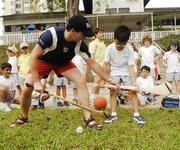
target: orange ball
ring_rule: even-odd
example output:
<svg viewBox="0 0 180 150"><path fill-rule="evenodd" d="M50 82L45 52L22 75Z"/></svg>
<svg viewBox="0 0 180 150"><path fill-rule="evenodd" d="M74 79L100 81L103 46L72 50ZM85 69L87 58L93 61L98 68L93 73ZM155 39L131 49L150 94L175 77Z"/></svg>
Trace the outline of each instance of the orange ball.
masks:
<svg viewBox="0 0 180 150"><path fill-rule="evenodd" d="M95 109L100 110L106 109L107 103L106 97L105 99L103 96L97 96L94 100L93 102L94 106Z"/></svg>

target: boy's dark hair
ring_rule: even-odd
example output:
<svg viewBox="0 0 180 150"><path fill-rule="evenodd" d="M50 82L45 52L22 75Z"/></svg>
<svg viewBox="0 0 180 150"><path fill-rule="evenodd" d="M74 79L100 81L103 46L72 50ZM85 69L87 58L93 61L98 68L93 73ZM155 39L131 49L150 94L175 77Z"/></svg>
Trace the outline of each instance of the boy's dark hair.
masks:
<svg viewBox="0 0 180 150"><path fill-rule="evenodd" d="M9 63L2 63L1 65L1 69L4 70L5 68L9 68L12 69L12 65Z"/></svg>
<svg viewBox="0 0 180 150"><path fill-rule="evenodd" d="M130 30L127 26L123 25L121 25L117 27L114 31L114 39L119 40L117 41L125 42L129 40L131 31Z"/></svg>
<svg viewBox="0 0 180 150"><path fill-rule="evenodd" d="M142 66L141 69L141 73L142 71L142 70L146 70L146 71L150 72L150 67L146 66Z"/></svg>
<svg viewBox="0 0 180 150"><path fill-rule="evenodd" d="M95 35L99 33L100 32L104 32L104 30L100 28L96 28L95 27L94 32Z"/></svg>
<svg viewBox="0 0 180 150"><path fill-rule="evenodd" d="M171 45L177 45L177 51L180 52L180 48L179 41L174 39L170 41L170 45L169 45L167 50L170 51L171 47L170 49Z"/></svg>

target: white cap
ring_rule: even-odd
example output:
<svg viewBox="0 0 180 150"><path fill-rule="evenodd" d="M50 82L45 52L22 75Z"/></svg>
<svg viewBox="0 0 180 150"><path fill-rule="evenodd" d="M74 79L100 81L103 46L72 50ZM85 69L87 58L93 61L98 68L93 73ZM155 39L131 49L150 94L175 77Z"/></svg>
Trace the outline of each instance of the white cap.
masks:
<svg viewBox="0 0 180 150"><path fill-rule="evenodd" d="M20 49L22 49L24 47L29 47L28 43L24 42L20 43Z"/></svg>

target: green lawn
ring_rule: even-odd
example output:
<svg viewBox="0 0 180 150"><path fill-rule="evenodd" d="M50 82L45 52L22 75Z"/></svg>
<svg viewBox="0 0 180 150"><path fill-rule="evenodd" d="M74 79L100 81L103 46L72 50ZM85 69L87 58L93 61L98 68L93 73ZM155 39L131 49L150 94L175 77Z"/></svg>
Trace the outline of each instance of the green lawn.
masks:
<svg viewBox="0 0 180 150"><path fill-rule="evenodd" d="M146 118L148 122L144 127L140 127L132 121L132 114L130 109L119 109L118 114L121 117L118 121L112 124L104 124L104 128L100 131L88 129L83 127L85 131L81 134L77 134L75 130L79 126L83 125L82 111L78 109L73 110L65 109L49 109L47 108L43 110L36 110L31 112L29 118L29 123L14 129L8 128L9 124L13 121L19 112L18 110L13 111L9 113L0 112L0 150L58 150L71 149L82 150L86 149L93 150L104 150L102 149L115 150L121 149L130 150L180 150L180 109L142 109L141 112ZM103 118L99 116L95 116L99 122L103 122Z"/></svg>

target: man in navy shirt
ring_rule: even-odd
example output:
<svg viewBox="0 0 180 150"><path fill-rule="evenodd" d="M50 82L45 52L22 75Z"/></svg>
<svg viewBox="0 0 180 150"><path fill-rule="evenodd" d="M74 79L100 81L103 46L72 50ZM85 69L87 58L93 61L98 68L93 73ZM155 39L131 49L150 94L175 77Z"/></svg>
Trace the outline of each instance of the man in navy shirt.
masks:
<svg viewBox="0 0 180 150"><path fill-rule="evenodd" d="M65 29L60 27L52 27L43 32L40 37L38 41L31 54L30 68L30 72L27 76L26 81L26 86L24 86L21 97L22 110L21 114L11 126L11 127L15 127L24 123L27 122L29 109L31 102L31 96L33 89L40 91L44 91L43 86L40 81L41 78L46 78L52 70L59 76L63 76L74 82L76 84L78 91L78 97L81 104L85 106L89 107L89 95L87 86L85 78L71 61L75 54L79 53L80 55L90 67L94 71L99 75L107 82L111 84L115 84L104 71L101 66L92 59L87 46L84 42L82 38L93 36L92 28L85 17L79 15L75 15L69 19L68 23ZM84 110L84 119L86 126L92 128L101 129L102 125L96 123L94 119L89 111Z"/></svg>

